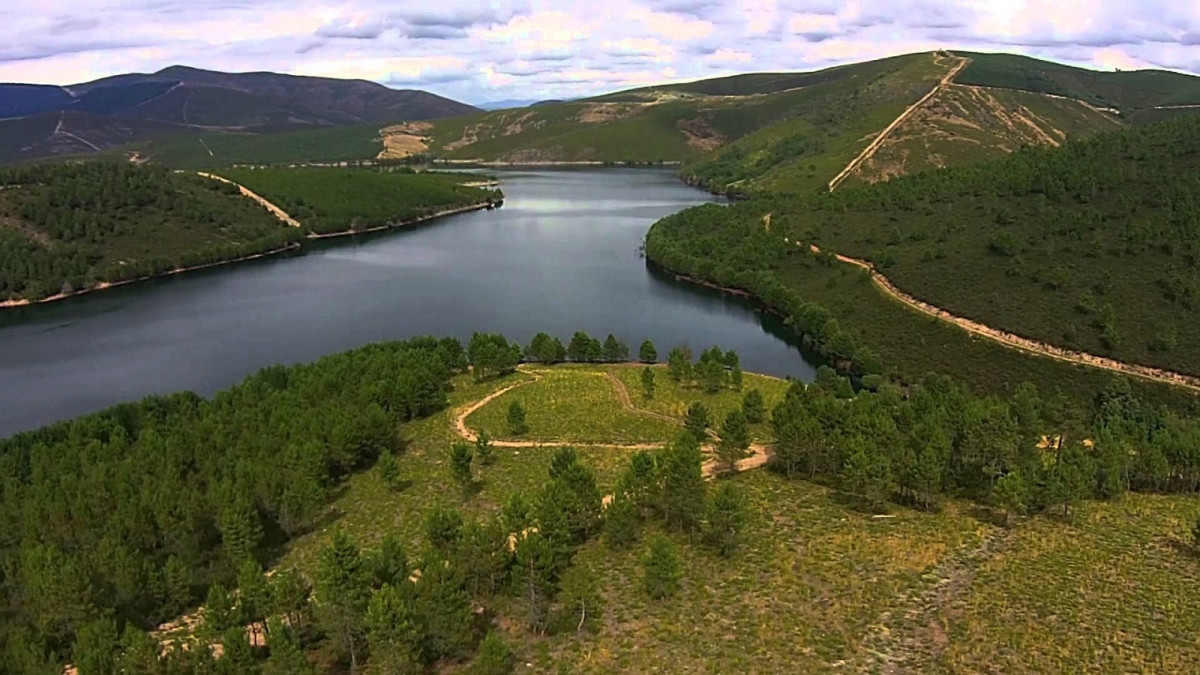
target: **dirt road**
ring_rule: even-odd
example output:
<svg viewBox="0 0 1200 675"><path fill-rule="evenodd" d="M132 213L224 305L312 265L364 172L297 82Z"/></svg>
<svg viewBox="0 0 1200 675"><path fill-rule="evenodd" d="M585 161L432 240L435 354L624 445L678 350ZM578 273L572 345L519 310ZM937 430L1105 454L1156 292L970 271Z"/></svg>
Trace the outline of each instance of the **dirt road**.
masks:
<svg viewBox="0 0 1200 675"><path fill-rule="evenodd" d="M197 172L200 176L230 184L236 186L244 196L248 197L254 200L264 207L282 221L294 227L301 228L301 223L293 218L282 209L244 186L217 175L205 172Z"/></svg>
<svg viewBox="0 0 1200 675"><path fill-rule="evenodd" d="M891 132L906 120L918 109L949 84L958 73L969 63L970 59L963 57L957 57L959 61L934 87L917 101L906 109L882 131L878 134L874 140L835 177L831 180L828 186L831 192L835 189L864 162L870 158L878 149Z"/></svg>
<svg viewBox="0 0 1200 675"><path fill-rule="evenodd" d="M1120 361L1083 352L1063 348L1015 335L954 314L913 297L897 288L889 279L875 270L872 264L866 261L835 254L839 261L868 270L874 283L888 295L915 310L959 327L970 333L1018 350L1071 363L1104 369L1144 379L1187 388L1200 392L1200 377ZM813 244L811 248L815 253L821 250Z"/></svg>

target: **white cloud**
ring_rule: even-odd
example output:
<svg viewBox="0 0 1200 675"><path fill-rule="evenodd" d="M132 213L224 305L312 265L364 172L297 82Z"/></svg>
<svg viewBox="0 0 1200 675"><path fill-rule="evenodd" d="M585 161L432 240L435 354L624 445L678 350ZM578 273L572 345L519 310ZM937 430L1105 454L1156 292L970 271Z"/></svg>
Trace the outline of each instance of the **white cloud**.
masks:
<svg viewBox="0 0 1200 675"><path fill-rule="evenodd" d="M397 86L423 88L470 102L500 98L562 98L670 80L698 79L719 73L807 69L941 47L987 51L1010 51L1104 68L1162 67L1184 70L1200 70L1200 3L1164 0L1115 3L1110 0L794 0L446 0L421 3L386 0L42 0L36 3L0 3L0 81L73 83L122 72L153 71L177 63L222 70L262 70L369 79Z"/></svg>

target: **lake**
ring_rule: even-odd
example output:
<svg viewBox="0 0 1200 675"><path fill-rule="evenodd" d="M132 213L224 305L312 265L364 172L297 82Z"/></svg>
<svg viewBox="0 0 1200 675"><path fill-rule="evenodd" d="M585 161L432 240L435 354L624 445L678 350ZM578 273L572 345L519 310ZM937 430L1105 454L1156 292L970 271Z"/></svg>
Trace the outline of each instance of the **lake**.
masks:
<svg viewBox="0 0 1200 675"><path fill-rule="evenodd" d="M475 331L500 332L525 344L540 330L559 336L565 344L577 329L603 339L610 332L629 344L634 354L643 339L653 340L663 361L670 346L689 344L695 352L713 345L738 351L744 370L811 380L814 371L778 319L755 312L748 301L681 282L648 267L638 248L653 221L684 208L717 199L679 182L670 171L643 169L498 171L507 200L501 209L457 215L417 227L307 246L305 252L140 283L58 302L0 312L0 437L149 395L184 390L210 395L271 364L304 362L371 342L423 335L469 337Z"/></svg>

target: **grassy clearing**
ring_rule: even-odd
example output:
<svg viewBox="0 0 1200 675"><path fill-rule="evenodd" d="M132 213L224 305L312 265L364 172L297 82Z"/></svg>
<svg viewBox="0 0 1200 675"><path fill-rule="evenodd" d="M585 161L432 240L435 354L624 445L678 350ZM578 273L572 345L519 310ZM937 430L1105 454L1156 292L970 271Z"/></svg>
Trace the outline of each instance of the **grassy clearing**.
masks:
<svg viewBox="0 0 1200 675"><path fill-rule="evenodd" d="M670 378L665 367L655 367L655 389L654 398L648 400L644 397L641 382L641 368L624 367L612 369L613 374L618 377L626 387L635 406L657 413L683 419L689 406L694 402L700 402L708 409L711 420L718 426L728 413L741 408L744 393L754 387L763 394L767 415L783 398L789 386L786 380L755 374L744 374L744 387L740 392L727 388L715 393L709 393L698 387L677 382ZM758 441L769 442L773 439L770 424L764 423L751 425L751 437Z"/></svg>
<svg viewBox="0 0 1200 675"><path fill-rule="evenodd" d="M465 422L472 430L484 430L495 439L515 439L506 423L509 406L516 400L526 409L528 430L519 440L544 441L641 443L669 441L679 433L680 425L624 408L612 384L601 367L563 364L552 368L535 369L539 381L513 390L497 398L470 415Z"/></svg>
<svg viewBox="0 0 1200 675"><path fill-rule="evenodd" d="M197 168L223 167L233 164L284 164L288 163L349 161L375 158L383 148L377 123L330 128L259 135L224 133L190 134L147 143L141 153L154 162L170 166Z"/></svg>
<svg viewBox="0 0 1200 675"><path fill-rule="evenodd" d="M964 672L985 663L998 672L1193 672L1200 650L1200 557L1190 547L1190 530L1200 513L1200 504L1193 498L1130 494L1118 503L1085 503L1070 524L1039 518L1019 526L1008 549L982 565L960 608L946 608L939 616L951 639L938 667L947 672Z"/></svg>

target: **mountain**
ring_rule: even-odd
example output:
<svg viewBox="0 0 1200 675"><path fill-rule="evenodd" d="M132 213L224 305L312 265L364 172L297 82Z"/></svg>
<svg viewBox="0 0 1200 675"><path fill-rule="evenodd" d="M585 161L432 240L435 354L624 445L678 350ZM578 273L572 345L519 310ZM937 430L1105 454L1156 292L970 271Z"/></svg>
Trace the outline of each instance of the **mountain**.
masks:
<svg viewBox="0 0 1200 675"><path fill-rule="evenodd" d="M569 102L549 102L521 109L495 111L436 121L422 133L423 152L447 159L508 163L580 161L623 162L681 162L684 178L719 192L821 191L833 183L873 183L894 176L1002 157L1026 145L1055 145L1167 116L1198 112L1186 105L1200 103L1200 77L1161 71L1099 72L1006 54L942 52L905 55L802 73L756 73L640 88Z"/></svg>
<svg viewBox="0 0 1200 675"><path fill-rule="evenodd" d="M369 81L296 76L265 72L227 73L174 66L149 74L124 74L64 87L21 84L0 84L0 128L11 141L0 145L0 161L26 159L80 149L90 151L110 149L137 140L215 130L257 134L366 123L376 124L437 118L477 112L477 108L419 90L395 90ZM59 122L86 120L87 133L71 132L66 137ZM55 133L27 135L28 129L40 129L54 118ZM21 118L38 121L15 123Z"/></svg>
<svg viewBox="0 0 1200 675"><path fill-rule="evenodd" d="M539 102L535 99L504 99L500 100L490 101L476 104L476 107L488 111L506 109L527 107Z"/></svg>

